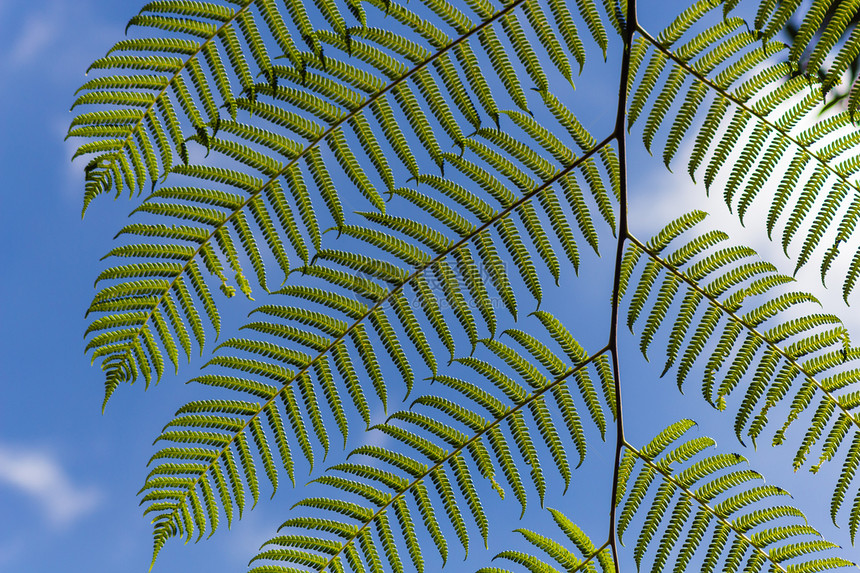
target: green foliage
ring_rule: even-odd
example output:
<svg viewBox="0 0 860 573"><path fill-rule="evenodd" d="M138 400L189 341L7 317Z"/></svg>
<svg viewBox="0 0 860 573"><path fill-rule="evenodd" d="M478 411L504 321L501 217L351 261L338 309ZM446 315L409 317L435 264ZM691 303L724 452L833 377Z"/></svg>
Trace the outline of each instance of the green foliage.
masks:
<svg viewBox="0 0 860 573"><path fill-rule="evenodd" d="M600 380L603 394L611 399L613 388L604 350L590 357L549 314L542 317L551 333L574 345L572 355L562 346L561 355L519 330L504 333L518 341L519 350L495 340L482 341L493 358L492 362L470 357L457 360L471 371L467 379L441 375L434 379L452 395L424 395L414 401L410 409L393 414L386 423L373 428L393 439L397 447L362 446L349 453L358 460L329 467L338 474L322 476L315 481L339 491L299 502L297 506L315 510L309 515L290 519L282 525L289 533L271 539L253 561L267 561L251 571L290 571L290 564L312 563L322 569L362 571L356 564L363 559L374 571L386 565L394 571L404 571L399 555L408 554L415 570L424 571L423 555L431 545L447 562L450 548L442 528L451 528L466 553L470 549L469 524L477 527L484 545L488 544L489 526L483 507L510 494L526 513L528 492L536 493L541 503L547 486L544 471L553 466L567 486L570 482L573 465L566 448L575 447L581 464L585 455L585 434L577 403L588 411L589 422L603 430L605 419L593 378ZM404 551L397 550L391 522L395 520L403 534ZM523 376L522 381L505 374L495 363L510 366ZM340 502L341 497L354 493L364 499L359 504ZM518 467L532 467L527 477L520 474ZM313 538L314 532L328 532L331 536ZM568 388L570 380L576 380L577 393ZM418 513L414 516L409 500L414 503ZM423 531L417 531L416 523L423 524ZM369 535L375 528L378 538ZM315 552L329 555L326 560Z"/></svg>
<svg viewBox="0 0 860 573"><path fill-rule="evenodd" d="M485 36L489 26L515 8L522 0L501 11L487 14L483 24L462 27L455 39L405 9L387 10L390 16L418 29L431 48L417 51L391 34L357 32L368 41L356 39L346 30L348 41L321 30L311 44L329 46L324 57L316 53L296 55L291 66L268 66L270 82L245 85L248 95L222 99L257 120L252 123L218 117L185 141L177 126L177 149L185 155L186 141L193 141L212 153L238 162L237 169L172 163L165 150L161 170L186 176L192 185L219 183L230 191L191 187L165 188L151 194L137 211L157 216L152 223L128 225L119 234L152 237L160 243L125 245L107 256L133 257L146 262L111 270L103 277L127 279L96 294L90 312L107 313L91 329L128 328L91 339L88 346L106 373L106 401L120 383L162 378L165 352L178 370L179 345L188 357L196 344L201 351L204 344L203 311L218 333L220 316L202 268L219 280L219 288L230 298L238 288L250 299L253 287L246 275L248 262L263 290L269 292L266 258L274 257L284 277L319 251L322 225L312 199L312 190L323 198L332 222L339 228L345 224L342 204L323 158L332 154L344 173L376 210L385 211L383 202L366 169L371 168L392 194L396 191L394 168L403 166L418 182L440 185L456 195L457 189L418 171L418 161L405 135L413 136L440 167L447 162L466 173L507 210L520 198L508 194L496 178L456 155L444 152L419 103L421 99L441 119L444 135L504 171L528 197L554 183L572 170L577 158L563 142L519 111L506 113L534 142L554 155L562 169L547 163L534 151L496 130L482 128L475 134L520 159L527 168L540 168L541 183L535 182L497 152L464 135L458 124L444 119L453 113L441 93L450 93L455 106L465 108L474 128L481 127L474 101L498 123L501 107L485 83L491 79L478 65L468 41L475 34L508 88L505 92L526 111L523 90L506 57ZM564 127L574 130L576 143L590 153L594 142L562 104L553 98L550 105ZM155 155L132 147L93 159L142 166L156 161ZM610 203L595 164L589 162L584 173L605 217L612 217ZM80 131L78 126L90 121L115 123L116 117L78 115L69 135L102 136L101 132ZM202 7L183 3L156 3L160 9L203 17ZM558 266L530 212L522 215L532 220L528 232L541 242L543 257ZM507 230L503 241L522 263L527 256L513 230ZM129 187L144 181L145 172L113 166L105 172L122 171ZM464 91L455 64L480 84L474 97ZM241 29L255 30L250 8L233 16ZM271 31L288 55L293 41L277 32L284 23L270 13L273 22L282 22ZM575 257L576 248L564 222L557 223L570 257ZM600 155L609 169L617 169L611 149L601 146ZM85 86L96 100L106 93L103 82ZM265 52L260 40L247 40L257 59ZM198 52L192 52L185 65L195 70ZM529 289L539 297L540 287L531 276ZM169 79L184 87L180 69ZM169 268L155 263L165 257L175 261ZM508 35L515 40L523 31L516 25ZM441 4L438 9L459 23L459 19ZM232 29L233 20L226 20L219 34ZM172 101L165 86L158 101ZM265 1L260 8L264 14L275 8ZM140 52L140 46L122 44L123 49ZM114 177L114 186L121 191L123 177ZM535 56L523 47L524 62ZM128 90L138 87L114 78ZM225 132L233 138L221 140L216 134ZM370 69L355 67L353 57ZM149 56L137 55L142 67ZM395 49L398 59L381 48ZM90 153L89 142L78 153ZM88 178L99 177L88 166ZM190 328L195 341L183 333ZM432 67L442 82L427 71ZM568 33L576 34L572 21ZM181 120L171 116L171 125Z"/></svg>
<svg viewBox="0 0 860 573"><path fill-rule="evenodd" d="M599 546L565 512L548 510L561 536L519 528L524 547L504 550L483 571L618 571L622 537L635 531L632 559L653 571L823 571L852 565L758 474L738 454L705 454L713 439L686 436L694 422L675 422L646 444L624 425L619 323L625 315L644 355L665 354L661 377L675 368L678 387L699 376L707 404L732 415L737 440L792 445L794 470L842 462L831 489L831 517L855 539L860 523L858 351L840 317L818 311L814 295L790 289L792 279L720 230L708 230L701 210L682 215L645 241L629 231L628 131L640 124L646 150L661 150L667 168L690 145L689 175L720 193L742 223L757 201L768 209L761 228L790 254L796 272L815 260L822 280L847 267L840 291L848 302L860 277L859 203L855 82L843 112L824 101L860 52L856 2L816 0L805 14L801 2L697 0L655 35L637 21L635 1L345 0L160 0L148 3L128 24L133 33L90 67L98 73L79 90L69 136L85 138L74 157L87 156L84 211L102 194L140 196L97 281L85 348L105 373L105 404L120 385L162 380L168 361L178 373L192 353L213 354L192 381L203 389L165 425L140 494L154 529L154 559L172 536L194 541L243 516L265 493L306 468L326 493L299 501L282 529L251 562L253 572L425 570L433 553L446 563L454 546L475 553L474 531L486 549L494 545L487 505L514 499L523 516L555 488L572 497L573 474L602 438L615 444L608 538ZM606 254L609 235L614 239L613 286L603 328L555 316L541 307L552 289L585 270L585 250ZM577 72L622 52L618 99L614 128L603 134L577 114ZM237 289L258 305L240 329L210 349ZM793 47L776 39L799 16ZM605 332L605 341L587 350L578 339ZM391 404L415 391L419 396L396 410ZM794 440L788 429L803 425L803 437ZM372 434L388 440L383 447L367 441ZM325 461L351 447L347 460Z"/></svg>
<svg viewBox="0 0 860 573"><path fill-rule="evenodd" d="M702 455L704 450L716 444L710 438L700 437L677 443L695 423L684 419L668 427L640 450L626 443L617 501L622 509L619 519L619 535L623 535L629 524L644 508L641 504L651 486L660 483L646 512L634 552L637 568L658 533L662 530L651 571L662 571L667 566L675 545L689 523L687 535L675 559L674 568L684 570L705 544L705 536L712 522L715 527L705 551L701 570L710 572L718 569L725 572L770 570L814 571L850 566L851 562L838 557L817 555L838 547L822 538L795 508L778 504L777 498L789 495L777 486L764 484L761 476L752 470L737 468L747 460L737 454ZM793 560L791 565L783 565L788 560Z"/></svg>

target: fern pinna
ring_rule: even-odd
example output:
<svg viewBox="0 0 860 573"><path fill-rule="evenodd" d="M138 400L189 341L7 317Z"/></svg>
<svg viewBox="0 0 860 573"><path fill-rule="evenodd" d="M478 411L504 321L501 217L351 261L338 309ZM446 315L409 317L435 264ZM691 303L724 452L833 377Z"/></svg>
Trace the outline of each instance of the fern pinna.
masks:
<svg viewBox="0 0 860 573"><path fill-rule="evenodd" d="M648 358L659 345L665 356L661 377L674 368L679 389L699 377L706 404L731 414L739 442L794 443L793 469L841 464L840 475L819 480L831 492L831 520L846 524L852 544L860 524L858 354L840 317L813 309L818 298L790 287L792 279L720 230L709 229L700 210L680 216L646 241L631 231L628 131L640 122L646 151L661 143L667 167L689 146L689 175L720 194L743 223L753 208L765 207L764 232L778 239L798 270L816 260L823 281L843 267L842 298L851 300L860 272L855 111L856 85L843 98L832 94L858 53L856 3L815 0L807 13L801 2L698 0L656 34L638 21L636 0L411 1L377 0L155 0L128 23L131 34L91 66L98 74L79 90L69 136L86 138L74 156L87 156L84 211L103 193L140 195L97 282L86 348L105 374L105 402L124 383L160 381L169 362L177 373L191 353L214 353L191 381L206 388L163 427L141 495L154 527L154 560L170 538L198 539L239 517L267 491L306 468L325 494L305 498L252 562L252 571L423 571L457 545L474 555L470 532L493 547L489 501L516 499L523 517L555 523L542 532L520 527L521 548L507 549L481 571L621 570L623 534L639 530L631 561L654 570L818 571L852 566L836 545L823 539L777 486L765 485L739 454L706 454L711 438L686 436L694 422L672 422L650 442L625 427L621 370L624 318ZM587 534L568 510L533 511L528 499L579 495L574 473L602 438L614 444L606 537ZM589 250L613 260L603 330L543 309L554 292L593 274ZM621 56L614 121L605 129L581 115L579 75L596 60ZM219 338L237 289L259 305L235 332L206 349L206 338ZM780 36L797 19L796 44L786 47ZM391 404L418 394L394 412ZM385 435L386 446L364 442Z"/></svg>

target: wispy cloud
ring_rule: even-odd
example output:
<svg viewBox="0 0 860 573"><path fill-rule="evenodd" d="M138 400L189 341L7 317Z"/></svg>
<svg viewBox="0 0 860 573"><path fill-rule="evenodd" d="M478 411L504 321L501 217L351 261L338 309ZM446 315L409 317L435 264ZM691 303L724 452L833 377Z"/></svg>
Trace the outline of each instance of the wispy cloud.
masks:
<svg viewBox="0 0 860 573"><path fill-rule="evenodd" d="M18 535L8 539L0 540L0 571L12 571L11 566L25 555L27 545L25 537L19 533Z"/></svg>
<svg viewBox="0 0 860 573"><path fill-rule="evenodd" d="M706 223L707 227L725 230L732 238L734 243L753 247L763 259L777 266L782 273L793 275L795 259L811 223L807 221L796 231L794 243L788 248L789 258L781 246L782 227L778 224L773 233L773 240L768 238L763 223L767 220L771 197L776 193L779 177L772 177L746 213L744 227L739 223L737 215L729 212L722 193L728 180L728 168L724 169L713 182L709 198L705 196L704 187L693 182L685 173L694 142L689 140L682 148L673 166L676 173L672 174L661 167L655 167L640 182L632 195L631 209L637 227L632 230L647 238L671 220L694 209L700 209L710 214ZM837 258L830 271L826 283L829 288L824 288L819 275L819 267L814 257L823 255L824 249L820 248L811 261L794 275L797 280L794 288L814 294L821 302L825 310L841 317L854 339L860 334L860 314L846 311L847 307L842 300L841 279L847 272L850 259L844 256ZM821 245L831 245L835 239L836 229L830 229L822 238ZM788 154L773 170L777 173L784 173L792 157ZM726 164L730 165L743 145L738 145ZM847 206L836 213L837 220L841 216Z"/></svg>
<svg viewBox="0 0 860 573"><path fill-rule="evenodd" d="M56 12L49 12L45 14L35 15L27 20L23 25L19 34L13 44L7 58L8 64L14 68L25 66L37 60L51 45L57 36L58 18L55 16Z"/></svg>
<svg viewBox="0 0 860 573"><path fill-rule="evenodd" d="M60 526L68 524L96 508L102 496L96 488L80 486L75 484L56 458L47 452L7 446L0 443L0 488L9 487L32 498L41 508L45 516L52 524Z"/></svg>
<svg viewBox="0 0 860 573"><path fill-rule="evenodd" d="M118 21L107 21L94 11L88 0L44 0L31 2L12 27L5 29L0 42L0 68L22 74L37 72L42 79L56 83L65 81L72 77L84 80L84 71L92 60L103 55L111 43L122 36L122 23ZM0 0L0 13L4 6Z"/></svg>

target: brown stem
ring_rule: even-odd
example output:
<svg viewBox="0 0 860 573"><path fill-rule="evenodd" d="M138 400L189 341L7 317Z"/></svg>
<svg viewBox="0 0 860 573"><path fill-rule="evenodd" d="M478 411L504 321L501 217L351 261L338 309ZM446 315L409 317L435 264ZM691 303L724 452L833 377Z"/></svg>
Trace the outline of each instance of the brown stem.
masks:
<svg viewBox="0 0 860 573"><path fill-rule="evenodd" d="M620 459L624 444L624 429L622 408L618 337L618 330L620 299L621 268L625 244L628 233L628 196L626 123L627 119L627 98L633 37L637 27L636 10L636 0L627 0L627 12L625 16L624 44L619 84L619 92L615 128L615 136L618 146L620 195L619 206L619 225L612 296L612 307L610 323L609 346L612 358L615 391L616 437L615 456L610 503L609 532L608 541L612 550L613 560L616 573L620 573L616 524L617 497L619 481Z"/></svg>

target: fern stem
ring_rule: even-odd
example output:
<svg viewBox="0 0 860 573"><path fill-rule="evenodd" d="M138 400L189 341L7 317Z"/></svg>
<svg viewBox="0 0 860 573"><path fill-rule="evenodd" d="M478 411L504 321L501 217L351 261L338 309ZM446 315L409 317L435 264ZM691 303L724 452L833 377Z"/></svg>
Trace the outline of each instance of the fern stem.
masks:
<svg viewBox="0 0 860 573"><path fill-rule="evenodd" d="M749 331L752 335L761 340L793 366L818 388L834 405L837 409L860 430L860 418L856 417L847 406L821 384L822 383L791 355L786 352L783 348L771 340L753 326L749 324L734 311L728 308L714 296L658 255L652 251L632 234L628 234L627 238L653 260L687 284L689 288L696 291L706 298L712 305L718 308L732 320L736 322Z"/></svg>
<svg viewBox="0 0 860 573"><path fill-rule="evenodd" d="M621 377L619 356L618 333L622 263L626 238L628 234L628 195L626 123L627 119L627 101L631 54L633 38L637 28L636 0L628 0L624 24L623 52L619 82L619 91L614 136L617 141L619 166L619 224L612 293L609 344L612 360L615 395L616 435L615 455L610 502L609 531L608 542L611 548L616 573L621 572L619 556L616 521L617 501L621 455L624 444L624 429L621 390Z"/></svg>
<svg viewBox="0 0 860 573"><path fill-rule="evenodd" d="M520 403L510 409L487 425L453 450L445 457L430 467L401 490L375 511L353 535L343 543L340 549L324 564L315 573L322 573L334 562L350 543L354 542L373 522L377 517L383 513L395 502L402 497L415 486L456 456L471 444L478 440L489 431L499 425L509 417L543 396L555 387L564 383L568 378L586 367L598 358L610 350L609 344L585 360L573 367L566 373L557 378L540 390L530 394ZM605 543L601 548L592 555L589 560L595 556L606 547ZM584 566L587 561L578 567Z"/></svg>
<svg viewBox="0 0 860 573"><path fill-rule="evenodd" d="M697 502L702 508L715 517L725 526L732 530L737 536L743 539L777 569L785 573L786 569L778 562L771 557L770 553L758 546L742 531L737 528L734 523L718 513L704 500L700 499L697 495L686 486L678 481L671 473L666 471L663 467L644 457L639 450L627 442L625 440L623 445L637 456L641 460L653 470L660 474L667 482L671 483L678 488L691 499Z"/></svg>
<svg viewBox="0 0 860 573"><path fill-rule="evenodd" d="M588 556L585 560L578 564L575 568L571 569L569 573L576 573L584 568L602 552L610 545L610 541L608 540L597 549Z"/></svg>

